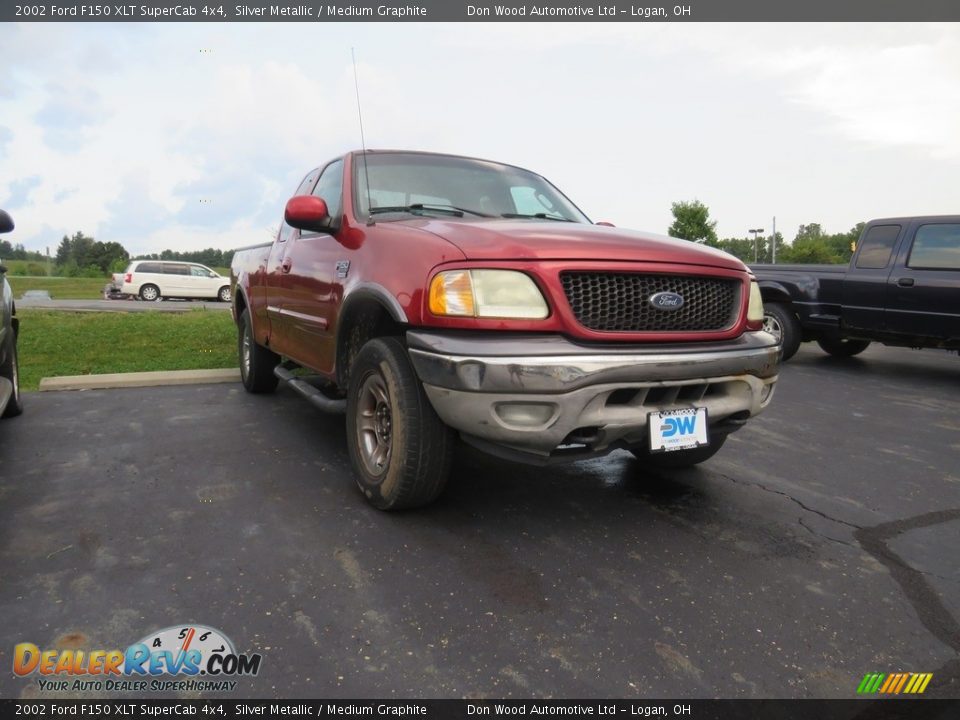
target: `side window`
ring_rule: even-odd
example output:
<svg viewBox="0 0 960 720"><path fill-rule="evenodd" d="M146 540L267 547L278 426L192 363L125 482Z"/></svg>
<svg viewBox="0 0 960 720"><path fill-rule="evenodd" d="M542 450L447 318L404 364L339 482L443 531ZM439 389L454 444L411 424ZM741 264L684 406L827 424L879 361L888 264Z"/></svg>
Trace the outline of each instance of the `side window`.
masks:
<svg viewBox="0 0 960 720"><path fill-rule="evenodd" d="M338 160L329 164L324 170L312 194L323 199L327 205L332 224L336 224L341 214L342 208L342 186L343 164L342 160Z"/></svg>
<svg viewBox="0 0 960 720"><path fill-rule="evenodd" d="M210 277L210 273L206 269L199 266L190 266L190 274L195 277L201 277L205 278Z"/></svg>
<svg viewBox="0 0 960 720"><path fill-rule="evenodd" d="M293 196L309 194L315 183L319 173L319 168L313 170L306 176L298 187ZM281 225L277 240L279 242L285 242L292 235L294 228L286 223L281 216Z"/></svg>
<svg viewBox="0 0 960 720"><path fill-rule="evenodd" d="M901 229L901 225L878 225L870 228L861 242L856 261L856 267L866 269L881 269L887 266L894 246Z"/></svg>
<svg viewBox="0 0 960 720"><path fill-rule="evenodd" d="M159 263L140 263L135 270L135 272L142 273L154 273L154 274L163 272L162 267Z"/></svg>
<svg viewBox="0 0 960 720"><path fill-rule="evenodd" d="M935 269L960 270L960 224L931 224L921 226L917 231L907 264L909 268L924 269Z"/></svg>
<svg viewBox="0 0 960 720"><path fill-rule="evenodd" d="M173 275L190 275L190 271L189 266L183 265L178 265L168 264L164 266L163 273Z"/></svg>

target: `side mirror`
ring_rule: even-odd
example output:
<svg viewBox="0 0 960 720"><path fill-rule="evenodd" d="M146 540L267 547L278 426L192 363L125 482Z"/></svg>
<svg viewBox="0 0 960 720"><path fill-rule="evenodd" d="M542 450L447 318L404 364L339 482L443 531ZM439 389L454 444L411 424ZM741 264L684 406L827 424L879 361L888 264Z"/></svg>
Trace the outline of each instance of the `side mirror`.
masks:
<svg viewBox="0 0 960 720"><path fill-rule="evenodd" d="M13 221L9 214L5 210L0 210L0 233L7 233L12 231L15 226Z"/></svg>
<svg viewBox="0 0 960 720"><path fill-rule="evenodd" d="M329 230L329 214L326 202L320 197L303 195L291 198L286 204L284 217L286 222L293 227L304 230L323 232Z"/></svg>
<svg viewBox="0 0 960 720"><path fill-rule="evenodd" d="M599 221L595 223L595 225L600 226L610 227L614 227L616 226L612 223L607 221Z"/></svg>

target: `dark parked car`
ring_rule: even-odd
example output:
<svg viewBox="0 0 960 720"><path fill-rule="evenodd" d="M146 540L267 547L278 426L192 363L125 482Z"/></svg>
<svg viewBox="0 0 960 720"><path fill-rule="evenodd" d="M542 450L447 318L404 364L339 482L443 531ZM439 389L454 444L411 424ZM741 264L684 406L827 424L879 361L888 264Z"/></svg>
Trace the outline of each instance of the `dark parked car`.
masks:
<svg viewBox="0 0 960 720"><path fill-rule="evenodd" d="M802 341L816 341L822 349L833 355L849 357L864 351L873 341L896 346L960 350L960 215L892 218L873 220L865 226L849 266L825 265L759 265L752 268L759 282L765 309L765 329L781 338L784 361L794 355Z"/></svg>
<svg viewBox="0 0 960 720"><path fill-rule="evenodd" d="M20 393L17 348L17 339L19 322L16 316L12 290L5 276L6 268L0 265L0 276L2 276L2 304L0 321L0 412L4 418L19 415L22 411L22 402ZM0 209L0 233L6 233L13 230L14 224L10 216L4 211Z"/></svg>

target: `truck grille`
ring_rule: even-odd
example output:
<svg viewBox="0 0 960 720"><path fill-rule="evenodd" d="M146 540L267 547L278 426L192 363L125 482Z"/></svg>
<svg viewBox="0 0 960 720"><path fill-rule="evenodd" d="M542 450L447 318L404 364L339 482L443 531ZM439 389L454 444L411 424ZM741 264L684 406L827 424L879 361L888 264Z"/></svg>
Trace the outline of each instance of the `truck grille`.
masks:
<svg viewBox="0 0 960 720"><path fill-rule="evenodd" d="M718 331L733 326L739 309L740 281L732 279L628 273L590 272L561 272L560 278L568 301L578 322L590 330L632 332L659 331ZM648 298L660 292L676 293L683 297L683 306L673 310L662 310L651 305Z"/></svg>

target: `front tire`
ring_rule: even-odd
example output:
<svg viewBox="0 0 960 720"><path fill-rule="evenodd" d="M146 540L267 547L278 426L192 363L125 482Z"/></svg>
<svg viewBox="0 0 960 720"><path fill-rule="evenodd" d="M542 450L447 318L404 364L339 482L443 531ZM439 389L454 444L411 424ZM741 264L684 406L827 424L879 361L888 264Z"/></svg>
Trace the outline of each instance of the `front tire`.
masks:
<svg viewBox="0 0 960 720"><path fill-rule="evenodd" d="M659 453L650 453L647 448L632 448L631 451L638 460L645 466L660 469L678 469L691 467L710 459L722 448L726 440L727 435L719 435L710 439L710 444L703 447Z"/></svg>
<svg viewBox="0 0 960 720"><path fill-rule="evenodd" d="M280 361L280 356L255 342L249 310L244 310L240 319L238 338L238 354L242 383L248 392L256 394L274 392L280 379L273 373Z"/></svg>
<svg viewBox="0 0 960 720"><path fill-rule="evenodd" d="M11 327L9 335L8 346L5 359L0 368L0 375L10 381L13 386L12 394L3 413L2 418L8 418L18 416L23 412L22 396L20 390L17 345L17 339L15 331Z"/></svg>
<svg viewBox="0 0 960 720"><path fill-rule="evenodd" d="M764 303L764 310L763 329L779 339L782 349L781 360L788 361L798 350L802 340L802 330L798 318L788 306L780 303Z"/></svg>
<svg viewBox="0 0 960 720"><path fill-rule="evenodd" d="M160 301L161 297L159 288L155 285L147 284L140 287L139 296L143 301L153 302Z"/></svg>
<svg viewBox="0 0 960 720"><path fill-rule="evenodd" d="M369 502L381 510L395 510L425 506L441 494L449 476L455 437L453 431L442 422L431 405L411 364L405 347L398 338L387 337L370 340L361 349L351 367L347 409L347 432L348 448L358 486Z"/></svg>
<svg viewBox="0 0 960 720"><path fill-rule="evenodd" d="M869 347L871 341L840 338L821 338L817 340L817 344L826 352L831 355L839 357L852 357L861 353Z"/></svg>
<svg viewBox="0 0 960 720"><path fill-rule="evenodd" d="M219 289L217 297L220 302L230 302L232 298L231 291L229 286L225 286Z"/></svg>

